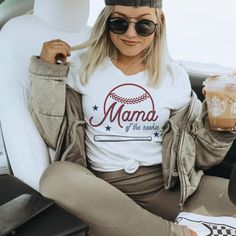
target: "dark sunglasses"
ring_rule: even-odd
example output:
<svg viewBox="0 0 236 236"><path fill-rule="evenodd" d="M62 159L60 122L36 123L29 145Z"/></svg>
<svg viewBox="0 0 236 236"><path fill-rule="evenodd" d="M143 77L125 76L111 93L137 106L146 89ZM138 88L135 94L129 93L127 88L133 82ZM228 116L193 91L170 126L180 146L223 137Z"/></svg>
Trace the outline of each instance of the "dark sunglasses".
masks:
<svg viewBox="0 0 236 236"><path fill-rule="evenodd" d="M116 34L123 34L127 32L130 23L134 23L135 25L135 29L138 35L143 36L148 36L152 34L155 30L157 26L157 24L150 20L146 19L142 19L138 20L135 22L126 20L126 19L119 17L109 17L107 21L108 29L112 32Z"/></svg>

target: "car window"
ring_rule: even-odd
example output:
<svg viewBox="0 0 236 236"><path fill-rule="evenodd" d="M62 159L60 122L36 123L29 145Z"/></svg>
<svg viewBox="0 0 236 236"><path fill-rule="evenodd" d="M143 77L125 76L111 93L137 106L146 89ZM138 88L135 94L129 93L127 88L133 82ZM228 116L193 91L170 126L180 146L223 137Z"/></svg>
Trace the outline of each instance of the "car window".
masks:
<svg viewBox="0 0 236 236"><path fill-rule="evenodd" d="M236 24L236 17L235 10L236 4L235 0L224 0L223 2L219 0L169 0L164 2L164 6L163 8L166 16L167 26L167 34L169 49L171 54L174 59L188 61L207 63L211 63L236 69L236 32L235 28Z"/></svg>
<svg viewBox="0 0 236 236"><path fill-rule="evenodd" d="M96 19L99 14L104 7L105 6L104 1L105 0L90 0L90 15L88 20L88 24L89 26L93 26Z"/></svg>

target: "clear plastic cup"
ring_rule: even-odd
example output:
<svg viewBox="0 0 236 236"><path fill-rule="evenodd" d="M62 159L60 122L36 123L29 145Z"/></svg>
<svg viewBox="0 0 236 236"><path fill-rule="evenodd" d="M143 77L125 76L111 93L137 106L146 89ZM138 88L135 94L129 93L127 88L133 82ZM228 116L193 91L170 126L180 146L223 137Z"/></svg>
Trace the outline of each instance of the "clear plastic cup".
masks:
<svg viewBox="0 0 236 236"><path fill-rule="evenodd" d="M209 122L211 129L216 130L225 131L229 131L236 130L236 75L232 74L227 74L223 75L217 76L212 76L206 79L203 83L206 95L206 98L208 113Z"/></svg>

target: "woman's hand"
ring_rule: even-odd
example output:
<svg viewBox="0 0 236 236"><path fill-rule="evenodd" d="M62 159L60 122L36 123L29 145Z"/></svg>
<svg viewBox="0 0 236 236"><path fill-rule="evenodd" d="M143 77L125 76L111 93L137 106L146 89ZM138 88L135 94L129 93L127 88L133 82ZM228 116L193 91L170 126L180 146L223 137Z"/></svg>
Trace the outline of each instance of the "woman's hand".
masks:
<svg viewBox="0 0 236 236"><path fill-rule="evenodd" d="M190 236L198 236L197 233L191 230L190 231Z"/></svg>
<svg viewBox="0 0 236 236"><path fill-rule="evenodd" d="M44 43L41 50L40 57L43 61L48 62L52 64L60 64L59 61L64 64L65 63L68 56L70 56L70 45L65 42L59 39L55 39L57 40L52 40Z"/></svg>

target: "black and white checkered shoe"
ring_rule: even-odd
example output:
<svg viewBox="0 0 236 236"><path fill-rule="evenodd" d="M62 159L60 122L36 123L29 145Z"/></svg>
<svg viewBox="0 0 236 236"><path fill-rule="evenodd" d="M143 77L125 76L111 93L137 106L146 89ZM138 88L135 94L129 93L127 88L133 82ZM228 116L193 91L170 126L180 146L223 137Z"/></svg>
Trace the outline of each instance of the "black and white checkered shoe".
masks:
<svg viewBox="0 0 236 236"><path fill-rule="evenodd" d="M195 214L185 212L181 212L176 219L176 223L178 224L185 225L187 226L198 234L198 236L236 236L236 218L234 217L226 217L222 216L216 217L211 217Z"/></svg>

